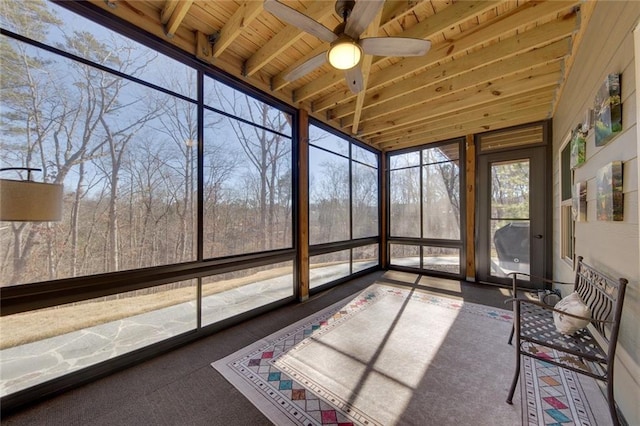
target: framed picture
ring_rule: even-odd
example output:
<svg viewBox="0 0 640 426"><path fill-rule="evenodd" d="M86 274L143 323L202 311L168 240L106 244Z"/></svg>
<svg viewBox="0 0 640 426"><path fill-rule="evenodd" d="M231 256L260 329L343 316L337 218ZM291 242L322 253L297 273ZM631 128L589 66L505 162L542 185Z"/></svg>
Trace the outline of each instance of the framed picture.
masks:
<svg viewBox="0 0 640 426"><path fill-rule="evenodd" d="M572 169L581 166L586 160L586 132L583 132L581 124L579 125L572 131L571 148L571 161L570 165Z"/></svg>
<svg viewBox="0 0 640 426"><path fill-rule="evenodd" d="M572 200L572 212L574 221L579 222L583 222L587 220L587 181L577 182L573 187Z"/></svg>
<svg viewBox="0 0 640 426"><path fill-rule="evenodd" d="M600 147L604 145L622 130L622 112L621 95L620 74L609 74L597 93L594 105L595 123L595 145Z"/></svg>
<svg viewBox="0 0 640 426"><path fill-rule="evenodd" d="M597 201L596 211L597 219L603 221L623 221L623 171L622 161L615 161L597 170L596 178L596 203Z"/></svg>

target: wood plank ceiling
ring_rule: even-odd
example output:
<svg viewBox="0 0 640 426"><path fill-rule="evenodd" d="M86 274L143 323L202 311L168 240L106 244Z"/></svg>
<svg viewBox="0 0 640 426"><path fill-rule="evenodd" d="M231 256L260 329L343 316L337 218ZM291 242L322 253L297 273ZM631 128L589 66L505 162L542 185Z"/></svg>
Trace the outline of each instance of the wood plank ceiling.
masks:
<svg viewBox="0 0 640 426"><path fill-rule="evenodd" d="M327 64L297 80L288 83L283 76L300 64L327 49L328 44L293 26L285 24L263 9L263 1L199 0L90 0L95 5L189 52L198 58L286 102L380 150L394 150L544 119L552 117L566 75L572 63L571 56L580 38L580 27L587 23L593 2L551 0L547 1L439 0L387 0L365 33L369 36L397 36L427 39L432 43L431 50L423 57L365 57L363 64L365 90L356 95L351 93L344 82L344 74ZM282 0L285 4L302 12L331 29L341 22L331 0Z"/></svg>

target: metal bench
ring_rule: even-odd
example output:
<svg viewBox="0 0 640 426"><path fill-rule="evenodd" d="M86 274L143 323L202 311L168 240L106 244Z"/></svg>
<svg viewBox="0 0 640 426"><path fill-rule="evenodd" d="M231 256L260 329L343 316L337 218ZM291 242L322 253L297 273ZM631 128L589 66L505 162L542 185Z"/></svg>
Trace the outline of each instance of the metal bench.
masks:
<svg viewBox="0 0 640 426"><path fill-rule="evenodd" d="M507 402L511 404L519 376L522 356L531 357L602 381L606 384L609 409L614 426L620 424L614 398L613 367L627 279L613 280L583 262L583 257L578 257L575 278L574 289L591 311L591 318L582 318L590 321L589 326L569 336L560 333L556 330L553 319L553 313L556 309L539 301L518 297L516 287L519 276L525 276L551 284L567 284L517 272L512 273L513 291L514 327L509 341L511 345L514 334L516 338L516 367ZM562 312L562 314L577 318L581 317ZM548 353L553 353L552 358L548 357ZM544 351L547 355L540 356Z"/></svg>

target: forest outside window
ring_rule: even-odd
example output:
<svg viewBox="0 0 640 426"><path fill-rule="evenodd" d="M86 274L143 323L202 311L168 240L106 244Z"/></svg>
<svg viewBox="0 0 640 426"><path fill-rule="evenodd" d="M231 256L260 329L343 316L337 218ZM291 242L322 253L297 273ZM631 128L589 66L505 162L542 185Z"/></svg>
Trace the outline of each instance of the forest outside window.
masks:
<svg viewBox="0 0 640 426"><path fill-rule="evenodd" d="M461 142L457 140L427 146L403 152L389 154L389 219L390 265L427 270L439 273L458 275L462 274L462 219L460 159L461 151Z"/></svg>
<svg viewBox="0 0 640 426"><path fill-rule="evenodd" d="M183 56L181 62L76 15L53 1L5 1L1 18L0 52L2 59L0 167L18 166L42 168L42 181L64 184L63 215L61 222L0 222L0 284L4 309L0 319L0 396L46 392L82 378L68 374L84 369L105 372L133 359L196 337L202 327L237 318L266 305L283 303L294 298L295 251L293 245L293 131L296 125L293 110L266 97L258 99L222 82L222 76L205 76L205 68Z"/></svg>
<svg viewBox="0 0 640 426"><path fill-rule="evenodd" d="M204 145L204 259L287 248L292 248L292 140L291 115L240 92L208 76L205 80Z"/></svg>
<svg viewBox="0 0 640 426"><path fill-rule="evenodd" d="M64 184L63 219L59 222L31 223L5 222L0 230L1 285L20 284L197 260L194 149L190 142L196 140L196 74L195 70L117 34L105 31L85 32L89 26L85 20L53 4L36 2L6 2L1 23L3 27L61 48L64 52L94 61L111 72L2 35L2 122L3 132L1 166L41 167L44 182Z"/></svg>
<svg viewBox="0 0 640 426"><path fill-rule="evenodd" d="M379 244L375 243L379 233L379 192L378 155L367 149L314 123L309 126L309 213L310 271L310 288L313 289L349 276L355 273L376 267L379 263Z"/></svg>
<svg viewBox="0 0 640 426"><path fill-rule="evenodd" d="M564 145L561 149L560 162L561 196L561 255L563 259L573 266L574 252L574 228L575 226L573 217L572 204L573 173L571 169L570 161L571 153L570 154L571 144L568 137Z"/></svg>
<svg viewBox="0 0 640 426"><path fill-rule="evenodd" d="M376 154L315 125L310 125L309 170L309 211L310 245L312 245L378 236L379 189L378 184L378 158Z"/></svg>

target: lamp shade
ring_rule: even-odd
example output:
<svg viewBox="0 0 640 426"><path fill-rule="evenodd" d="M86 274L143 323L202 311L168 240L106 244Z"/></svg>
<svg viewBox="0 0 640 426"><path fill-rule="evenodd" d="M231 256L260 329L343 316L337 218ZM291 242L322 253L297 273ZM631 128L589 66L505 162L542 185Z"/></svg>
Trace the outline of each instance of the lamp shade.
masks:
<svg viewBox="0 0 640 426"><path fill-rule="evenodd" d="M362 57L362 49L357 43L349 39L343 38L337 40L330 48L327 54L329 63L335 68L341 70L348 70L358 65Z"/></svg>
<svg viewBox="0 0 640 426"><path fill-rule="evenodd" d="M21 181L0 179L0 221L61 221L62 211L63 185L59 184L42 183L30 181Z"/></svg>

